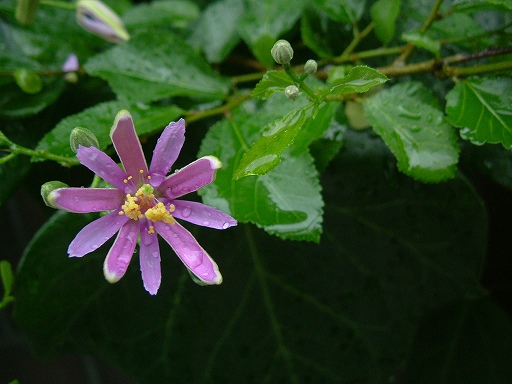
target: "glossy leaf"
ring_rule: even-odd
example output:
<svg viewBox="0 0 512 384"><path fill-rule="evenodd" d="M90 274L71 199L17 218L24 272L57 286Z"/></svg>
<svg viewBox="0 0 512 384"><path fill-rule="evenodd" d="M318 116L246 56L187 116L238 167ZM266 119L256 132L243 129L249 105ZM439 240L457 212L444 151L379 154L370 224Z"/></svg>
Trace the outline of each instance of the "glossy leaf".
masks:
<svg viewBox="0 0 512 384"><path fill-rule="evenodd" d="M356 92L361 93L366 92L373 87L384 83L388 81L388 77L376 70L366 66L357 66L352 68L346 76L342 78L331 77L331 82L329 92L334 95L352 93Z"/></svg>
<svg viewBox="0 0 512 384"><path fill-rule="evenodd" d="M298 382L332 383L347 382L382 383L402 371L421 317L429 309L479 292L478 282L486 245L485 209L465 180L459 178L439 185L423 185L389 169L390 155L379 139L368 135L351 133L341 158L334 163L325 190L329 209L326 216L326 230L321 245L283 241L245 225L226 231L201 230L196 237L217 261L224 277L224 284L214 287L199 287L190 280L186 271L166 244L161 243L163 283L157 296L149 297L143 289L136 254L125 276L116 284L108 284L102 276L102 264L109 245L83 258L67 258L66 246L78 230L91 219L87 216L58 213L38 234L25 253L16 282L16 319L38 355L48 357L66 353L86 353L114 363L140 382L165 383L182 381L193 383L288 382L292 377ZM218 150L227 155L234 149L225 143ZM493 338L491 348L507 346ZM481 357L481 351L471 349L466 352ZM214 133L223 123L212 128L209 135ZM232 131L227 126L224 135Z"/></svg>
<svg viewBox="0 0 512 384"><path fill-rule="evenodd" d="M288 0L250 0L246 2L246 8L238 24L238 33L251 50L257 59L263 64L268 67L272 67L275 63L270 53L271 48L281 35L291 29L300 17L304 6L304 0L298 0L291 2Z"/></svg>
<svg viewBox="0 0 512 384"><path fill-rule="evenodd" d="M452 5L455 10L458 11L479 12L482 11L512 11L512 2L509 0L455 0Z"/></svg>
<svg viewBox="0 0 512 384"><path fill-rule="evenodd" d="M373 4L370 10L371 17L375 25L375 33L379 39L385 44L389 44L395 33L395 23L400 11L401 0L379 0Z"/></svg>
<svg viewBox="0 0 512 384"><path fill-rule="evenodd" d="M312 0L315 4L329 15L333 19L347 23L355 24L361 17L365 8L366 0L358 1L360 0L343 0L339 1L335 0Z"/></svg>
<svg viewBox="0 0 512 384"><path fill-rule="evenodd" d="M281 119L276 120L265 127L262 131L262 135L251 147L244 155L235 171L234 176L235 179L250 175L263 175L267 173L277 166L281 160L281 155L285 149L291 145L303 124L306 116L305 109L299 109L290 112Z"/></svg>
<svg viewBox="0 0 512 384"><path fill-rule="evenodd" d="M454 177L458 160L459 148L454 130L444 119L443 113L439 108L431 92L419 83L406 83L396 85L366 100L364 104L367 118L372 125L375 132L384 140L396 157L398 162L398 168L403 172L419 180L426 182L437 182Z"/></svg>
<svg viewBox="0 0 512 384"><path fill-rule="evenodd" d="M426 34L419 31L413 31L402 34L402 40L403 40L419 48L425 49L433 53L438 57L440 56L440 51L441 45L439 41Z"/></svg>
<svg viewBox="0 0 512 384"><path fill-rule="evenodd" d="M193 45L204 51L208 61L217 63L222 61L238 43L240 38L237 32L237 25L243 15L244 8L244 3L237 0L222 0L210 4L203 12L199 20L194 27L192 35L189 40Z"/></svg>
<svg viewBox="0 0 512 384"><path fill-rule="evenodd" d="M512 88L512 79L508 77L491 78L487 77L481 77L461 80L455 86L446 96L446 111L450 123L457 127L461 128L460 133L463 138L470 141L474 144L480 145L484 143L501 143L506 149L512 149L512 116L510 112L512 108L512 96L510 92Z"/></svg>
<svg viewBox="0 0 512 384"><path fill-rule="evenodd" d="M164 1L159 1L148 4L139 4L131 8L121 16L125 27L129 30L136 30L140 28L157 27L167 27L172 26L176 28L184 28L199 17L200 9L194 2L185 0L166 0Z"/></svg>
<svg viewBox="0 0 512 384"><path fill-rule="evenodd" d="M258 100L266 100L272 95L277 92L283 92L286 87L294 84L293 80L283 71L268 71L258 83L255 87L251 93L252 97Z"/></svg>
<svg viewBox="0 0 512 384"><path fill-rule="evenodd" d="M178 95L209 99L221 97L229 90L230 84L214 72L193 49L190 45L177 36L171 33L156 33L152 31L141 33L133 37L127 42L97 55L85 63L85 70L92 76L98 76L108 81L113 90L121 98L131 101L154 101Z"/></svg>
<svg viewBox="0 0 512 384"><path fill-rule="evenodd" d="M183 112L180 108L172 105L168 106L149 106L137 105L126 102L118 101L109 101L111 102L100 103L77 114L67 117L60 122L40 140L36 148L38 150L47 151L58 155L74 157L75 155L71 150L69 142L69 137L72 129L79 126L89 129L95 135L99 141L100 145L99 149L104 150L112 143L109 134L116 115L121 109L127 109L132 115L138 135L147 135L156 132L166 126L169 122L177 120Z"/></svg>

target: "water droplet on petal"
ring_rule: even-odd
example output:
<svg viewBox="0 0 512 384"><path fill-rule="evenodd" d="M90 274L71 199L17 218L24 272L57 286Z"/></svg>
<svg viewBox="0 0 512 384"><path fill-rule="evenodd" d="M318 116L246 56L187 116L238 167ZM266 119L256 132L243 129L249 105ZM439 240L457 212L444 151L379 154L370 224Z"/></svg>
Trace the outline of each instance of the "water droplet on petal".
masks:
<svg viewBox="0 0 512 384"><path fill-rule="evenodd" d="M210 222L208 221L204 221L202 225L205 226L209 226L210 224Z"/></svg>
<svg viewBox="0 0 512 384"><path fill-rule="evenodd" d="M223 229L227 229L229 227L229 223L228 222L224 222L226 223L223 223L222 227Z"/></svg>
<svg viewBox="0 0 512 384"><path fill-rule="evenodd" d="M182 216L185 218L189 217L191 213L191 209L188 207L187 207L182 210Z"/></svg>

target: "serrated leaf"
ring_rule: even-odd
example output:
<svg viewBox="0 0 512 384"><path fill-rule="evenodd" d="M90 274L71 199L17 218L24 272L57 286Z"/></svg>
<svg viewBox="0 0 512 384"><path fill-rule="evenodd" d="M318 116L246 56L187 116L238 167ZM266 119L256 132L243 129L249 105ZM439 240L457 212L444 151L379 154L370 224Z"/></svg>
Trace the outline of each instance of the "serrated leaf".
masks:
<svg viewBox="0 0 512 384"><path fill-rule="evenodd" d="M160 26L165 27L172 26L176 28L183 28L199 17L200 9L194 2L185 0L166 0L153 2L149 4L139 4L132 7L122 15L122 19L125 26L128 30L136 30L141 28L156 27Z"/></svg>
<svg viewBox="0 0 512 384"><path fill-rule="evenodd" d="M446 112L450 123L457 127L461 128L460 133L463 138L477 145L485 143L501 143L506 149L512 149L512 96L510 92L512 88L512 78L508 77L476 77L459 81L455 86L446 96Z"/></svg>
<svg viewBox="0 0 512 384"><path fill-rule="evenodd" d="M427 102L428 98L433 98L431 91L418 83L405 83L396 85L366 100L364 104L366 115L374 130L386 143L397 158L399 170L423 182L437 182L454 177L458 160L459 149L455 133L450 125L444 119L443 112L435 106L435 102Z"/></svg>
<svg viewBox="0 0 512 384"><path fill-rule="evenodd" d="M418 31L411 31L402 34L402 40L403 40L419 48L425 49L433 53L438 57L440 56L440 51L441 45L439 41L428 35L422 32Z"/></svg>
<svg viewBox="0 0 512 384"><path fill-rule="evenodd" d="M329 92L334 95L352 93L361 93L366 92L373 87L384 83L389 80L385 75L376 70L366 66L357 66L352 68L346 76L342 78L336 78L331 76Z"/></svg>
<svg viewBox="0 0 512 384"><path fill-rule="evenodd" d="M170 122L176 120L184 111L174 105L164 106L146 106L120 101L110 101L95 105L79 113L65 118L61 121L39 141L36 150L47 151L54 154L65 156L74 157L69 144L69 136L72 129L78 126L89 129L98 139L101 151L105 149L111 144L109 133L116 115L121 109L127 109L131 114L133 118L137 133L140 135L147 135L156 132L164 127Z"/></svg>
<svg viewBox="0 0 512 384"><path fill-rule="evenodd" d="M375 25L374 29L377 36L384 44L389 44L395 33L395 23L400 11L401 0L379 0L374 3L370 9L370 14Z"/></svg>
<svg viewBox="0 0 512 384"><path fill-rule="evenodd" d="M234 181L235 169L247 148L248 143L260 137L261 127L259 123L266 111L260 111L254 116L237 111L233 116L235 120L232 126L228 120L215 125L208 133L203 141L199 156L208 154L217 156L223 162L223 168L218 171L215 183L199 191L205 202L232 214L240 222L251 222L271 233L286 239L318 241L321 231L323 201L321 197L318 175L310 155L306 151L293 156L286 152L281 156L281 162L270 172L263 176L250 176ZM296 118L303 119L301 111L291 111Z"/></svg>
<svg viewBox="0 0 512 384"><path fill-rule="evenodd" d="M452 5L455 11L481 12L484 11L512 11L512 0L455 0Z"/></svg>
<svg viewBox="0 0 512 384"><path fill-rule="evenodd" d="M169 32L165 33L157 33L153 31L145 31L133 37L129 41L101 53L86 62L85 67L87 73L93 76L98 76L108 81L115 93L121 98L131 102L159 100L177 95L208 99L222 98L228 91L230 87L230 83L216 74L194 50L189 44L176 35Z"/></svg>
<svg viewBox="0 0 512 384"><path fill-rule="evenodd" d="M303 109L299 109L290 112L282 118L275 121L266 126L262 131L262 135L243 156L239 164L234 173L234 178L238 179L245 176L254 175L264 175L276 167L281 160L281 155L285 149L292 144L306 117L306 111Z"/></svg>
<svg viewBox="0 0 512 384"><path fill-rule="evenodd" d="M244 3L238 0L221 0L211 4L203 11L198 23L194 26L192 35L189 40L193 45L203 50L208 61L216 63L222 62L224 59L236 45L239 42L240 38L237 32L237 26L245 8Z"/></svg>
<svg viewBox="0 0 512 384"><path fill-rule="evenodd" d="M243 15L238 24L238 32L241 37L249 47L257 59L267 67L272 67L275 63L270 53L271 48L281 35L291 29L300 17L304 6L304 0L298 0L291 2L288 0L248 0Z"/></svg>
<svg viewBox="0 0 512 384"><path fill-rule="evenodd" d="M283 92L286 87L294 84L293 80L283 71L268 71L263 77L256 85L251 94L252 97L258 100L266 100L276 92Z"/></svg>

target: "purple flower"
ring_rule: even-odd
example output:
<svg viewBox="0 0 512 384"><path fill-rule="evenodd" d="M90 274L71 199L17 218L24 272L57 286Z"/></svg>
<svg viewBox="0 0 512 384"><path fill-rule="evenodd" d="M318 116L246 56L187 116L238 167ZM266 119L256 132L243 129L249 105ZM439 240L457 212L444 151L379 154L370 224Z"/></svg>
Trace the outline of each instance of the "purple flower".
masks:
<svg viewBox="0 0 512 384"><path fill-rule="evenodd" d="M79 68L79 62L77 57L74 53L70 53L67 57L65 61L62 66L62 71L67 72L73 72L78 70Z"/></svg>
<svg viewBox="0 0 512 384"><path fill-rule="evenodd" d="M157 233L170 245L187 268L204 284L221 284L222 277L216 264L190 233L174 219L180 219L199 225L217 229L225 229L238 224L235 219L221 211L197 202L177 200L181 196L197 190L213 181L221 163L215 156L205 156L166 176L177 158L185 140L185 123L183 119L169 123L158 140L149 169L147 164L129 112L124 110L117 114L110 136L124 169L118 166L108 155L96 148L79 146L77 156L80 162L115 188L62 188L51 191L48 198L55 207L71 212L80 213L112 211L82 228L68 247L69 257L81 257L95 250L117 233L117 237L104 262L104 274L109 283L117 282L125 273L139 239L141 273L145 289L151 294L156 294L161 282L160 255Z"/></svg>

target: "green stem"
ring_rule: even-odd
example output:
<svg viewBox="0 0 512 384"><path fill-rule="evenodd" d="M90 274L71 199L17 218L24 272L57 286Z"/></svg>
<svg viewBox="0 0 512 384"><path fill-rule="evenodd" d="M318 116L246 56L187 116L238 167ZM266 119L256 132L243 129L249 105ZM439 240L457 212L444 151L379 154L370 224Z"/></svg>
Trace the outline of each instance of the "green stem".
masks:
<svg viewBox="0 0 512 384"><path fill-rule="evenodd" d="M39 4L51 6L63 9L70 10L76 10L76 5L73 3L66 2L62 1L46 0L41 0Z"/></svg>
<svg viewBox="0 0 512 384"><path fill-rule="evenodd" d="M239 105L251 97L249 93L231 99L228 103L227 103L219 107L208 110L202 111L189 111L185 113L185 118L188 124L189 123L213 116L223 114Z"/></svg>
<svg viewBox="0 0 512 384"><path fill-rule="evenodd" d="M304 82L304 79L299 78L292 68L290 64L289 63L287 64L283 64L283 67L288 76L296 83L301 90L309 96L310 100L317 104L319 104L321 101L320 97Z"/></svg>
<svg viewBox="0 0 512 384"><path fill-rule="evenodd" d="M364 30L355 34L354 38L339 57L334 59L334 60L342 58L349 56L361 41L373 30L374 26L375 26L373 22L371 22Z"/></svg>
<svg viewBox="0 0 512 384"><path fill-rule="evenodd" d="M7 144L8 150L12 153L2 158L0 164L8 161L18 155L25 155L30 156L35 159L51 160L59 163L64 166L78 165L79 163L78 159L74 157L70 157L53 154L44 150L38 150L38 151L27 148L14 143L8 139L1 133L0 138L3 144Z"/></svg>
<svg viewBox="0 0 512 384"><path fill-rule="evenodd" d="M448 67L448 66L443 69L443 74L446 76L451 77L453 76L464 77L483 74L487 73L500 71L512 69L512 61L505 61L501 62L487 64L476 66L459 68L453 67Z"/></svg>

